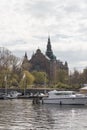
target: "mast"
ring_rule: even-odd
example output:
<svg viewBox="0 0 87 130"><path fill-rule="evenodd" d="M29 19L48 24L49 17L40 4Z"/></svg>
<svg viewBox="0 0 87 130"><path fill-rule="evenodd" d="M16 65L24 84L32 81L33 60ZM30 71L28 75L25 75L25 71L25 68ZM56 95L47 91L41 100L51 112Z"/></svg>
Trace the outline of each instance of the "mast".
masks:
<svg viewBox="0 0 87 130"><path fill-rule="evenodd" d="M44 87L44 92L46 95L46 84L47 86L46 81L46 72L44 75L44 85L45 89Z"/></svg>
<svg viewBox="0 0 87 130"><path fill-rule="evenodd" d="M4 81L5 79L5 95L7 95L7 77L6 75Z"/></svg>

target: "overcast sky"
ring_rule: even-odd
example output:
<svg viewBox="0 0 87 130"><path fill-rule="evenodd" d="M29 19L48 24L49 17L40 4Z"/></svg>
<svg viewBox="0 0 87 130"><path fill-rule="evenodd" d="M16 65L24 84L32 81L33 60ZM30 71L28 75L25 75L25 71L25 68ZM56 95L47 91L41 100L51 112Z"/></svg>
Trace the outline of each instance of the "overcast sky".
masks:
<svg viewBox="0 0 87 130"><path fill-rule="evenodd" d="M29 59L35 50L36 52L36 49L40 48L43 53L45 54L48 36L50 35L52 48L55 55L56 55L57 59L59 59L64 62L67 61L70 69L74 69L75 68L80 70L81 69L85 68L87 65L87 0L0 0L0 45L1 47L5 47L11 51L17 56L22 58L24 56L25 50L28 54Z"/></svg>

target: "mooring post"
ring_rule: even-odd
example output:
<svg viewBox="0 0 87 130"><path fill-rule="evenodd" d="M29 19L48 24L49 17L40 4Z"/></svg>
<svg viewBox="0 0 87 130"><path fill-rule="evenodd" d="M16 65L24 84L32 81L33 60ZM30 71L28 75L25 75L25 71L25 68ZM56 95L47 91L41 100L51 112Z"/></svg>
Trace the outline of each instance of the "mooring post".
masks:
<svg viewBox="0 0 87 130"><path fill-rule="evenodd" d="M40 99L39 96L35 96L37 97L33 97L33 102L32 100L33 104L39 104L40 103Z"/></svg>

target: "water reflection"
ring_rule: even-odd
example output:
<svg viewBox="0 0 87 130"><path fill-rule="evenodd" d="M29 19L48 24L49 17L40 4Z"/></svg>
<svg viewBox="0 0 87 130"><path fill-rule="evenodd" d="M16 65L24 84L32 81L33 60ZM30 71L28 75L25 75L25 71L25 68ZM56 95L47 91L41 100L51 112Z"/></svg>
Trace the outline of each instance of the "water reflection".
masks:
<svg viewBox="0 0 87 130"><path fill-rule="evenodd" d="M32 105L32 102L28 100L23 100L19 99L21 100L0 100L0 130L79 130L87 130L87 122L86 124L87 116L86 117L87 110L87 106L67 106L49 105Z"/></svg>
<svg viewBox="0 0 87 130"><path fill-rule="evenodd" d="M48 108L49 107L47 107L44 105L35 105L33 106L32 106L34 114L34 116L33 120L34 118L33 123L34 123L33 126L34 126L36 125L38 126L35 128L40 129L42 130L43 128L43 130L48 129L50 130L53 129L54 124L55 120L52 118L52 114ZM37 124L38 124L38 125L37 125Z"/></svg>

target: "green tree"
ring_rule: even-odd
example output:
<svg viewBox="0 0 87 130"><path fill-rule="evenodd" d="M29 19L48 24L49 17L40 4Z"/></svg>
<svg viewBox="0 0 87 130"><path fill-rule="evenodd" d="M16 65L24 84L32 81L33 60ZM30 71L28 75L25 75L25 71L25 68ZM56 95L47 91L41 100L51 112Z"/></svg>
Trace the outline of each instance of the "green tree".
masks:
<svg viewBox="0 0 87 130"><path fill-rule="evenodd" d="M22 88L29 88L30 86L31 85L32 85L34 81L34 77L31 73L27 71L23 71L22 74L20 85L21 84L20 86L22 86Z"/></svg>
<svg viewBox="0 0 87 130"><path fill-rule="evenodd" d="M33 71L32 73L35 78L35 79L34 83L40 85L46 85L48 81L47 74L45 72L41 72Z"/></svg>
<svg viewBox="0 0 87 130"><path fill-rule="evenodd" d="M60 90L67 90L70 89L68 90L72 89L72 86L59 82L57 82L59 83L55 85L55 89L56 88Z"/></svg>

